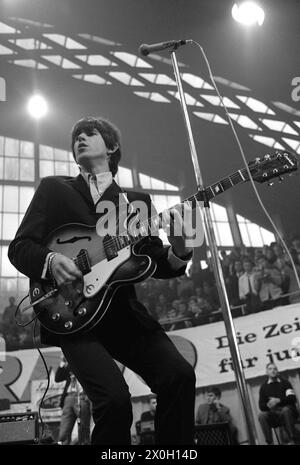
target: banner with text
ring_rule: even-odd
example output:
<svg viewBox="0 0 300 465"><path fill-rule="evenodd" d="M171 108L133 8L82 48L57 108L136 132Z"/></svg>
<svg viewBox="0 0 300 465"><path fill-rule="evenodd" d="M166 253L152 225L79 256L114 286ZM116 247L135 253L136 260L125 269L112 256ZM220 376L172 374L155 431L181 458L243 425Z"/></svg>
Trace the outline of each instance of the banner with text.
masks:
<svg viewBox="0 0 300 465"><path fill-rule="evenodd" d="M245 374L248 379L263 375L268 362L276 363L280 371L296 369L300 369L300 304L295 304L235 319L234 323ZM171 332L169 336L183 355L195 369L198 387L231 382L235 380L224 323L220 322ZM12 402L30 402L32 394L36 388L42 389L43 384L31 383L37 380L45 380L45 369L37 351L32 349L5 353L5 357L0 362L0 398L8 398ZM150 390L141 378L122 365L118 364L129 387L132 397L136 397L149 394ZM53 375L59 364L61 353L59 348L45 348L43 352L48 366L52 374L51 381L54 385Z"/></svg>

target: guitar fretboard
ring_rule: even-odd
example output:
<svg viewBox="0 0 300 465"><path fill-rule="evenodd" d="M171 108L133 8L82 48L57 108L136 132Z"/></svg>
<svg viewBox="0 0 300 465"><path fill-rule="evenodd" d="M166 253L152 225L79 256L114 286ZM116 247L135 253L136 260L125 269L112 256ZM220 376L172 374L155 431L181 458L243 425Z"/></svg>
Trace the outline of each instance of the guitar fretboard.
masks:
<svg viewBox="0 0 300 465"><path fill-rule="evenodd" d="M230 188L238 184L249 180L249 176L247 170L244 168L213 184L208 187L204 191L199 191L190 197L184 200L179 204L173 206L172 208L175 208L184 204L188 204L191 208L195 208L198 202L204 200L204 192L207 199L209 200L224 192ZM135 236L119 236L113 239L115 247L119 250L129 245L133 245L145 237L152 235L157 235L163 224L163 217L171 209L168 209L142 222L138 226L139 233Z"/></svg>

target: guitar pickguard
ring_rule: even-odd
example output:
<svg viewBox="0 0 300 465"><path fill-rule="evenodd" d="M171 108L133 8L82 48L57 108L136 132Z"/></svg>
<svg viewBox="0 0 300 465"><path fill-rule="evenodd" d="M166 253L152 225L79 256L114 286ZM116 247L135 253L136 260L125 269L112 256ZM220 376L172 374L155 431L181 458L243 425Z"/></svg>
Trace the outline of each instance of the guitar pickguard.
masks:
<svg viewBox="0 0 300 465"><path fill-rule="evenodd" d="M84 276L84 280L83 293L86 298L90 298L95 296L100 290L100 289L106 285L109 279L120 265L130 258L131 254L131 247L129 246L119 251L118 252L118 256L109 261L105 258L91 267L91 271Z"/></svg>

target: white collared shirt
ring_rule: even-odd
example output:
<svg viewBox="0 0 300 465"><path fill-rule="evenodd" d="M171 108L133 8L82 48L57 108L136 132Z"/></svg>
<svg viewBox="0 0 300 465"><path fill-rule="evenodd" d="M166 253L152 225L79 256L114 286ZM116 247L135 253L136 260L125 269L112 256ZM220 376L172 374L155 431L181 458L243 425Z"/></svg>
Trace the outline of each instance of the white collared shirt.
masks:
<svg viewBox="0 0 300 465"><path fill-rule="evenodd" d="M87 183L90 189L90 191L94 204L97 204L105 190L111 185L113 181L113 177L111 172L105 172L94 174L88 173L81 169L81 174Z"/></svg>
<svg viewBox="0 0 300 465"><path fill-rule="evenodd" d="M255 288L255 277L254 273L247 274L249 273L245 272L239 278L239 295L240 299L244 299L247 295L251 293L257 295L257 292Z"/></svg>

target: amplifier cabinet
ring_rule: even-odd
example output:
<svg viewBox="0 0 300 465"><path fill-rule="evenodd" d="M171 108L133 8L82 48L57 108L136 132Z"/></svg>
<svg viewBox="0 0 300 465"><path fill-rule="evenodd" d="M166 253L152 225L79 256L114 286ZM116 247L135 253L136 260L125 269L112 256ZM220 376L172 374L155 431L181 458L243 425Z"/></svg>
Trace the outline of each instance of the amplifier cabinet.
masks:
<svg viewBox="0 0 300 465"><path fill-rule="evenodd" d="M29 412L25 413L9 413L4 415L0 415L0 444L35 444L39 441L38 420L38 416L37 412Z"/></svg>

